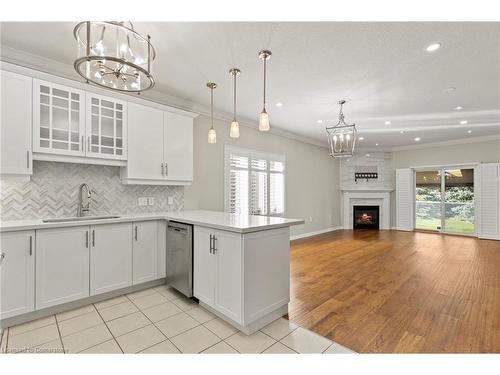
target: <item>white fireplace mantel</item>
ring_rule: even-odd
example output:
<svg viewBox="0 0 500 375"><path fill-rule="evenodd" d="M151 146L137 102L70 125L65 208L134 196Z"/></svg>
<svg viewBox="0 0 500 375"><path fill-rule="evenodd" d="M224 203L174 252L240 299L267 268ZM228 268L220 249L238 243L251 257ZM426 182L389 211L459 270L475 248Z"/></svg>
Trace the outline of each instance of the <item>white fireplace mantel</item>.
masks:
<svg viewBox="0 0 500 375"><path fill-rule="evenodd" d="M342 190L343 200L343 225L344 229L353 229L353 206L358 205L364 205L379 206L379 217L380 229L390 229L390 217L391 213L390 202L390 193L393 189L374 189L370 190L366 189L363 190L359 189L352 189L348 190Z"/></svg>

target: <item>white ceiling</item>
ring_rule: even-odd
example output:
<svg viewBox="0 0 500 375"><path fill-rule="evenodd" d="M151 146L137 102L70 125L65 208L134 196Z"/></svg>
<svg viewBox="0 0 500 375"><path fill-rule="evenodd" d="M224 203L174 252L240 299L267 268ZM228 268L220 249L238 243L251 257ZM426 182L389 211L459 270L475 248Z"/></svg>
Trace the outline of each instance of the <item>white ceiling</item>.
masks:
<svg viewBox="0 0 500 375"><path fill-rule="evenodd" d="M338 99L347 99L344 111L347 122L355 122L361 135L365 138L360 144L368 148L386 148L415 144L414 137L421 137L420 144L479 136L500 135L500 23L429 23L379 23L320 22L314 23L136 23L135 28L143 34L150 34L157 53L154 70L156 92L182 99L186 103L207 105L209 97L206 81L215 81L219 86L215 93L215 105L218 110L232 112L232 81L227 71L233 66L243 70L238 80L238 110L240 118L255 123L262 106L262 64L257 55L259 50L267 47L274 53L269 63L268 106L272 127L326 143L324 125L337 123ZM77 55L72 32L75 23L1 23L1 44L70 65ZM433 42L442 42L442 48L431 54L424 49ZM455 92L444 91L449 87L456 87ZM274 105L278 102L284 103L280 109ZM463 111L453 110L460 105ZM459 124L466 119L468 124Z"/></svg>

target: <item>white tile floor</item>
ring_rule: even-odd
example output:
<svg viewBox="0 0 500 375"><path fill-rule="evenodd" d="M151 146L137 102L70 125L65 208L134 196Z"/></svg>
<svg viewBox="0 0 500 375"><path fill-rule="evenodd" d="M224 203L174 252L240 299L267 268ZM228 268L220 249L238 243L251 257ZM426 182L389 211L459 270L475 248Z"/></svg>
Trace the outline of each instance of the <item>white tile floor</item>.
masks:
<svg viewBox="0 0 500 375"><path fill-rule="evenodd" d="M303 328L283 318L278 319L254 334L247 336L189 299L167 286L156 287L114 298L77 309L5 329L1 338L0 352L7 353L210 353L355 353L351 350Z"/></svg>

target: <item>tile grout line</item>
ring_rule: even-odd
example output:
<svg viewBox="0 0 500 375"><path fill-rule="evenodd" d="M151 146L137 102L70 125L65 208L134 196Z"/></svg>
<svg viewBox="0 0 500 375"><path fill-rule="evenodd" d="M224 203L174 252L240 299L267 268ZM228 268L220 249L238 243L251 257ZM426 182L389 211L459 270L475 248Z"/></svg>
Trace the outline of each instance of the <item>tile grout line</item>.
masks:
<svg viewBox="0 0 500 375"><path fill-rule="evenodd" d="M279 343L283 345L294 352L298 354L300 354L292 348L289 347L289 346L282 342L280 341L282 340L289 335L295 331L298 327L297 325L297 327L286 335L280 340L278 340L271 336L261 330L257 331L260 332L274 340L275 340L275 343L274 343L270 346L268 348L264 349L264 351L268 349L277 343ZM261 353L263 353L262 351Z"/></svg>
<svg viewBox="0 0 500 375"><path fill-rule="evenodd" d="M176 349L179 350L180 354L181 353L183 352L172 342L168 339L168 338L156 325L138 306L126 295L126 296L135 307L139 309L139 310L151 323L165 338L167 340L164 340L158 343L151 346L151 347L157 345L162 342L169 340Z"/></svg>
<svg viewBox="0 0 500 375"><path fill-rule="evenodd" d="M123 354L124 354L124 352L122 348L109 328L106 321L103 318L96 306L93 303L93 305L103 322L113 339ZM98 344L83 350L87 350L98 345L103 344L101 343ZM103 342L106 342L111 340L107 340Z"/></svg>
<svg viewBox="0 0 500 375"><path fill-rule="evenodd" d="M58 320L56 314L54 314L54 318L56 323L56 326L58 331L59 337L63 351L63 354L66 354L66 350L65 349L64 344L60 330Z"/></svg>

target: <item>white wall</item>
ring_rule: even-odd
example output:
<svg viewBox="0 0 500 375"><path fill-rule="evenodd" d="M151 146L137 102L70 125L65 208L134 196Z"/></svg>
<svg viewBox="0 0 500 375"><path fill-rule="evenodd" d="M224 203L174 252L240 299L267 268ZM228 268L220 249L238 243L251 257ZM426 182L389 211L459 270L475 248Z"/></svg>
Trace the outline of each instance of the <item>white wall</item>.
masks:
<svg viewBox="0 0 500 375"><path fill-rule="evenodd" d="M207 134L209 127L209 117L201 116L194 121L194 183L184 189L184 209L191 209L224 210L224 145L227 144L256 150L286 155L286 217L306 219L305 225L292 227L292 235L296 235L323 230L340 225L339 162L329 156L327 149L269 133L264 133L252 128L240 126L240 139L233 139L229 137L229 123L214 120L217 133L217 144L207 144ZM313 221L308 221L311 216Z"/></svg>

